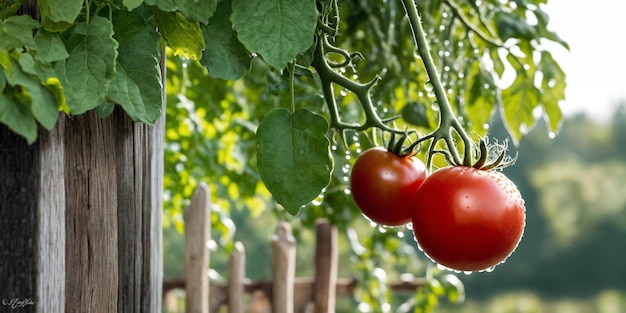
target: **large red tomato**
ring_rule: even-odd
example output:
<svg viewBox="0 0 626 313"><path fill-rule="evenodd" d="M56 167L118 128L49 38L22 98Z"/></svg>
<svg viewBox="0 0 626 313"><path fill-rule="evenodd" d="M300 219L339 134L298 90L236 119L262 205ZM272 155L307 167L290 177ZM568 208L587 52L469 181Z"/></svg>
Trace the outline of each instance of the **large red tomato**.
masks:
<svg viewBox="0 0 626 313"><path fill-rule="evenodd" d="M359 156L352 169L350 182L352 195L357 205L365 216L379 224L389 226L397 226L406 224L411 221L411 214L415 196L418 189L427 176L426 168L423 162L413 157L401 157L394 153L381 148L371 148Z"/></svg>
<svg viewBox="0 0 626 313"><path fill-rule="evenodd" d="M448 268L463 271L476 271L488 269L504 261L516 247L521 239L525 223L525 208L523 199L515 184L499 171L485 171L470 167L456 166L439 169L429 176L417 192L412 219L414 233L419 246L434 261Z"/></svg>

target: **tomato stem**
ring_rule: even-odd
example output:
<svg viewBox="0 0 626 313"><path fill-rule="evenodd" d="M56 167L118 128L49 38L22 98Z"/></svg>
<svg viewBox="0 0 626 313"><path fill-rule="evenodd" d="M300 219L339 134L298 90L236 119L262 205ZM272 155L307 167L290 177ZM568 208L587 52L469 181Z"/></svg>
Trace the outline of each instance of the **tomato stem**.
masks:
<svg viewBox="0 0 626 313"><path fill-rule="evenodd" d="M475 146L473 141L464 129L456 117L448 100L445 89L442 84L436 67L434 63L421 21L415 0L402 0L405 9L411 26L418 53L422 60L434 92L436 99L436 103L440 112L439 128L433 132L433 142L430 147L428 165L431 166L431 159L438 141L442 140L446 143L452 159L456 165L472 166L472 151ZM463 142L464 148L463 159L462 161L456 146L452 137L452 128L456 131Z"/></svg>
<svg viewBox="0 0 626 313"><path fill-rule="evenodd" d="M379 75L371 81L366 83L355 82L335 71L334 68L348 65L352 58L361 57L357 52L351 54L344 50L333 46L329 43L327 34L321 31L318 35L318 41L314 53L314 57L311 65L317 72L320 78L325 101L329 109L331 126L340 131L350 130L361 131L374 127L384 131L400 134L404 132L384 124L389 121L380 118L376 112L371 96L371 90L377 83L380 79ZM335 96L333 83L338 85L355 94L361 105L366 119L364 123L360 124L356 123L348 123L341 121ZM338 53L347 59L343 62L339 63L330 63L325 56L329 52Z"/></svg>

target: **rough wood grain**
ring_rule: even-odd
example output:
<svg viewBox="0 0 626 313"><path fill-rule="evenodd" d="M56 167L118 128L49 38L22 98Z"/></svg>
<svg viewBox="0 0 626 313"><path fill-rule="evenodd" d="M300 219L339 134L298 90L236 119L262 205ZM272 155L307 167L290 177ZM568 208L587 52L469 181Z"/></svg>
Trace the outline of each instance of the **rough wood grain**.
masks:
<svg viewBox="0 0 626 313"><path fill-rule="evenodd" d="M231 254L229 259L228 276L228 313L244 313L244 283L246 279L245 276L245 250L243 244L240 242L236 242L234 246L234 250Z"/></svg>
<svg viewBox="0 0 626 313"><path fill-rule="evenodd" d="M2 233L0 237L0 299L16 299L23 300L29 298L34 301L36 294L35 242L37 222L37 182L38 176L36 172L38 148L38 144L28 145L24 139L14 133L3 124L0 124L0 229Z"/></svg>
<svg viewBox="0 0 626 313"><path fill-rule="evenodd" d="M316 241L315 264L315 293L314 291L315 306L314 313L333 313L335 310L335 299L337 276L338 258L337 235L337 229L327 220L323 219L318 221L316 225Z"/></svg>
<svg viewBox="0 0 626 313"><path fill-rule="evenodd" d="M296 243L291 231L291 226L285 222L280 222L277 227L276 232L272 239L272 278L273 282L272 299L272 312L277 313L293 313L294 307L293 303L294 297L294 290L295 262L296 251L295 247Z"/></svg>
<svg viewBox="0 0 626 313"><path fill-rule="evenodd" d="M66 219L66 312L117 312L118 296L118 241L116 177L116 164L115 133L112 118L99 119L93 111L85 114L66 119L65 135Z"/></svg>
<svg viewBox="0 0 626 313"><path fill-rule="evenodd" d="M190 206L186 208L184 213L185 231L185 270L186 292L186 309L187 313L209 313L209 290L208 277L209 255L207 243L210 238L210 192L206 184L202 183L195 190Z"/></svg>
<svg viewBox="0 0 626 313"><path fill-rule="evenodd" d="M36 256L37 270L38 274L37 281L37 289L36 312L63 312L65 305L65 209L66 205L64 172L65 168L64 154L65 152L64 137L65 117L61 113L57 125L49 132L40 132L39 136L38 175L38 226Z"/></svg>

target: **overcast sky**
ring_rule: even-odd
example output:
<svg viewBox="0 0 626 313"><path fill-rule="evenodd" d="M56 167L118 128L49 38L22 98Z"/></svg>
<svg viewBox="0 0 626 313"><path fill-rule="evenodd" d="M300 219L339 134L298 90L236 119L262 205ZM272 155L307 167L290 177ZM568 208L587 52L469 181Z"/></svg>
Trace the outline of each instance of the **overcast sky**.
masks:
<svg viewBox="0 0 626 313"><path fill-rule="evenodd" d="M594 1L572 0L550 0L545 8L550 17L549 29L558 33L570 46L569 52L564 49L551 49L554 57L561 65L567 76L566 99L561 106L565 114L569 115L575 112L585 111L595 118L604 119L610 116L612 107L619 99L626 99L626 43L624 39L626 30L626 1L618 0L600 0Z"/></svg>

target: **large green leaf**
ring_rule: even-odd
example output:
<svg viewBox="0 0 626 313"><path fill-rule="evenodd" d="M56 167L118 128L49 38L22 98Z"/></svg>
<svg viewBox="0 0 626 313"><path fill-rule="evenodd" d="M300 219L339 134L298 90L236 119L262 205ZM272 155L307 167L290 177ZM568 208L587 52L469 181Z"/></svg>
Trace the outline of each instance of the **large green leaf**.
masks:
<svg viewBox="0 0 626 313"><path fill-rule="evenodd" d="M330 154L330 142L325 136L328 129L328 124L324 118L306 109L299 109L292 114L283 107L270 111L264 118L257 131L258 155L258 165L261 178L278 203L282 205L292 215L297 214L302 206L314 200L329 183L333 166L333 160Z"/></svg>
<svg viewBox="0 0 626 313"><path fill-rule="evenodd" d="M39 0L38 3L43 26L48 30L53 31L61 31L71 27L81 11L83 6L84 0Z"/></svg>
<svg viewBox="0 0 626 313"><path fill-rule="evenodd" d="M113 12L114 29L115 33L114 38L119 44L118 50L119 54L116 64L116 76L109 86L109 96L112 100L121 105L130 117L134 120L152 124L160 117L162 105L162 91L160 74L158 42L160 36L139 14L121 10Z"/></svg>
<svg viewBox="0 0 626 313"><path fill-rule="evenodd" d="M505 122L515 144L517 145L524 134L534 126L535 120L533 113L534 108L539 104L540 94L533 84L534 79L534 75L518 71L517 76L513 83L509 87L502 91L502 96Z"/></svg>
<svg viewBox="0 0 626 313"><path fill-rule="evenodd" d="M25 138L29 144L33 143L37 137L37 127L35 119L27 106L14 96L10 94L7 95L0 93L0 122L8 126L9 129Z"/></svg>
<svg viewBox="0 0 626 313"><path fill-rule="evenodd" d="M557 62L553 59L551 54L546 51L542 51L539 67L543 75L541 86L541 104L546 115L549 128L553 133L557 132L561 122L562 113L560 108L557 103L565 98L565 86L566 88L565 74Z"/></svg>
<svg viewBox="0 0 626 313"><path fill-rule="evenodd" d="M239 41L230 20L231 11L231 1L222 1L218 6L216 13L210 20L208 25L202 27L202 32L207 46L200 61L202 65L206 66L211 76L228 80L234 80L244 76L251 63L251 55L243 45Z"/></svg>
<svg viewBox="0 0 626 313"><path fill-rule="evenodd" d="M233 21L240 40L249 50L260 54L267 63L278 69L282 69L301 52L312 46L318 14L314 0L301 0L297 1L287 0L260 0L256 1L240 0L233 0Z"/></svg>
<svg viewBox="0 0 626 313"><path fill-rule="evenodd" d="M481 136L485 134L486 130L484 125L488 124L494 112L497 101L496 94L496 87L491 73L484 69L479 62L473 62L467 77L467 89L465 93L465 104L467 115L472 123L472 130Z"/></svg>
<svg viewBox="0 0 626 313"><path fill-rule="evenodd" d="M4 20L0 20L0 50L20 49L23 47L30 49L35 49L36 45L33 36L33 29L39 28L40 26L38 22L30 17L22 15L23 16L12 16Z"/></svg>
<svg viewBox="0 0 626 313"><path fill-rule="evenodd" d="M39 30L34 37L37 48L37 52L36 57L39 61L49 63L58 61L66 59L69 55L61 39L58 34L49 32L45 30Z"/></svg>
<svg viewBox="0 0 626 313"><path fill-rule="evenodd" d="M202 56L202 52L205 48L205 42L198 22L194 22L187 19L181 14L178 12L166 12L158 11L155 15L156 22L168 43L174 54L181 57L195 60L199 60Z"/></svg>
<svg viewBox="0 0 626 313"><path fill-rule="evenodd" d="M178 11L189 20L200 22L207 25L209 18L212 17L216 9L218 0L145 0L145 3L149 5L156 6L161 10L167 12L173 12Z"/></svg>
<svg viewBox="0 0 626 313"><path fill-rule="evenodd" d="M144 1L142 0L124 0L122 1L125 7L130 11L140 6Z"/></svg>
<svg viewBox="0 0 626 313"><path fill-rule="evenodd" d="M65 90L68 105L72 114L81 114L98 106L103 102L107 93L109 82L115 77L118 42L113 39L113 28L111 23L108 19L96 16L91 18L89 25L81 23L68 31L66 43L66 47L70 54L67 59L56 63L55 70Z"/></svg>
<svg viewBox="0 0 626 313"><path fill-rule="evenodd" d="M22 93L27 95L24 99L30 98L30 107L33 115L42 126L49 130L54 126L58 117L58 105L52 92L45 87L42 83L47 81L54 73L51 68L47 68L42 65L37 63L30 54L22 54L18 62L13 65L13 74L7 78L10 85L16 86L20 86Z"/></svg>

